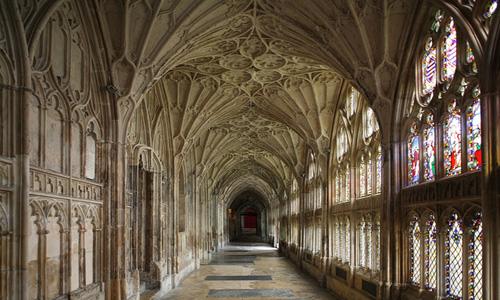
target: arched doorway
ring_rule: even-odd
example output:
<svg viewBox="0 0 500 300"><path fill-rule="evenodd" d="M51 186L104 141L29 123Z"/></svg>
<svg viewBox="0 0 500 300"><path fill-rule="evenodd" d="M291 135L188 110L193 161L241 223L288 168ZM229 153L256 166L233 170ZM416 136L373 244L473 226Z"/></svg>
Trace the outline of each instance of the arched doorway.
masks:
<svg viewBox="0 0 500 300"><path fill-rule="evenodd" d="M250 208L247 208L241 215L241 234L242 236L247 235L256 235L257 233L257 213L254 209Z"/></svg>

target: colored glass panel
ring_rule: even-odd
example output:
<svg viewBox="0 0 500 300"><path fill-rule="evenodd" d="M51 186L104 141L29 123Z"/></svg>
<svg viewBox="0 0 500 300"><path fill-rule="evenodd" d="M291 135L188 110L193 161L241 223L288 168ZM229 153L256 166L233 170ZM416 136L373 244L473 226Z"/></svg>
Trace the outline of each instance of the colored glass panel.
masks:
<svg viewBox="0 0 500 300"><path fill-rule="evenodd" d="M495 12L498 6L498 4L497 0L494 0L490 2L486 8L486 10L483 15L486 18L491 18L492 16Z"/></svg>
<svg viewBox="0 0 500 300"><path fill-rule="evenodd" d="M462 222L456 213L453 213L448 221L448 228L446 233L445 256L445 285L446 295L455 299L462 299L462 288L463 264L462 249L463 239Z"/></svg>
<svg viewBox="0 0 500 300"><path fill-rule="evenodd" d="M424 131L423 135L424 157L424 181L433 180L435 177L435 132L433 118L431 114L427 118L427 125Z"/></svg>
<svg viewBox="0 0 500 300"><path fill-rule="evenodd" d="M425 272L425 289L431 291L435 291L437 286L437 245L437 239L436 224L435 220L434 215L430 215L426 221L425 234Z"/></svg>
<svg viewBox="0 0 500 300"><path fill-rule="evenodd" d="M408 141L408 172L409 184L412 185L418 183L420 179L420 158L419 160L420 155L419 138L418 133L416 130L416 126L414 123L411 130L413 132Z"/></svg>
<svg viewBox="0 0 500 300"><path fill-rule="evenodd" d="M367 195L371 195L372 193L372 180L373 176L372 171L372 160L369 156L366 168L367 174Z"/></svg>
<svg viewBox="0 0 500 300"><path fill-rule="evenodd" d="M410 223L410 239L409 243L410 247L410 281L413 285L420 286L421 265L420 260L421 256L420 251L420 243L421 239L420 230L420 224L416 215L415 215Z"/></svg>
<svg viewBox="0 0 500 300"><path fill-rule="evenodd" d="M350 201L350 171L349 164L346 165L345 178L345 193L344 200L345 202Z"/></svg>
<svg viewBox="0 0 500 300"><path fill-rule="evenodd" d="M445 174L446 176L453 175L461 173L461 142L462 138L461 127L461 118L458 112L455 107L457 102L454 99L450 105L448 110L450 114L448 116L445 120L444 129L444 158Z"/></svg>
<svg viewBox="0 0 500 300"><path fill-rule="evenodd" d="M431 31L432 30L437 32L439 29L441 24L444 17L443 12L442 14L441 10L438 10L436 13L434 22L433 23L431 27Z"/></svg>
<svg viewBox="0 0 500 300"><path fill-rule="evenodd" d="M377 221L375 230L376 238L376 243L375 248L376 254L375 252L376 266L376 270L380 270L380 230L380 221Z"/></svg>
<svg viewBox="0 0 500 300"><path fill-rule="evenodd" d="M470 105L467 110L467 120L468 130L467 134L468 146L468 168L471 170L476 170L481 168L482 162L481 135L481 121L480 100L476 99L473 104Z"/></svg>
<svg viewBox="0 0 500 300"><path fill-rule="evenodd" d="M337 173L336 180L336 201L334 202L339 203L341 202L341 176L338 174Z"/></svg>
<svg viewBox="0 0 500 300"><path fill-rule="evenodd" d="M482 267L483 263L482 235L482 213L478 212L475 217L472 223L472 229L470 235L469 245L468 252L469 271L468 284L468 288L469 300L473 300L482 299L483 297L482 289L483 285L482 281L483 277Z"/></svg>
<svg viewBox="0 0 500 300"><path fill-rule="evenodd" d="M382 177L381 179L382 173L382 161L381 148L379 145L378 149L377 160L377 172L376 176L377 180L376 185L376 194L381 193L381 187Z"/></svg>
<svg viewBox="0 0 500 300"><path fill-rule="evenodd" d="M345 261L348 262L350 261L350 241L351 237L350 233L351 229L350 225L350 221L349 217L346 217L346 223L345 242Z"/></svg>
<svg viewBox="0 0 500 300"><path fill-rule="evenodd" d="M426 52L422 61L422 82L423 84L422 89L423 95L429 95L429 98L432 98L432 94L435 87L437 83L436 72L436 49L433 43L432 38L429 38L426 44Z"/></svg>
<svg viewBox="0 0 500 300"><path fill-rule="evenodd" d="M349 96L347 100L347 109L348 115L349 117L353 115L355 111L356 107L356 105L357 93L355 89L351 87L351 90Z"/></svg>
<svg viewBox="0 0 500 300"><path fill-rule="evenodd" d="M360 197L365 196L366 192L366 166L363 159L360 165L359 181L360 193Z"/></svg>
<svg viewBox="0 0 500 300"><path fill-rule="evenodd" d="M373 243L372 240L372 223L371 218L367 221L365 229L366 243L366 252L367 250L366 257L366 267L371 268L372 268Z"/></svg>
<svg viewBox="0 0 500 300"><path fill-rule="evenodd" d="M407 115L409 116L412 112L414 108L415 101L416 95L414 90L412 96L412 97L410 101L410 105L408 109Z"/></svg>
<svg viewBox="0 0 500 300"><path fill-rule="evenodd" d="M471 63L475 61L475 58L471 47L468 41L466 41L466 49L467 47L466 53L466 57L467 63Z"/></svg>
<svg viewBox="0 0 500 300"><path fill-rule="evenodd" d="M360 223L359 234L360 238L359 243L359 249L358 247L359 253L359 265L362 266L366 267L367 266L366 259L366 252L367 248L365 226L366 228L366 224L364 219L363 217Z"/></svg>
<svg viewBox="0 0 500 300"><path fill-rule="evenodd" d="M372 135L374 131L375 128L374 123L374 119L373 110L370 108L368 108L366 114L367 121L366 128L366 136L368 137Z"/></svg>
<svg viewBox="0 0 500 300"><path fill-rule="evenodd" d="M442 48L443 62L443 77L445 81L452 82L453 78L456 71L457 61L457 34L456 29L454 25L454 19L450 17L450 20L446 26L446 36L443 42Z"/></svg>

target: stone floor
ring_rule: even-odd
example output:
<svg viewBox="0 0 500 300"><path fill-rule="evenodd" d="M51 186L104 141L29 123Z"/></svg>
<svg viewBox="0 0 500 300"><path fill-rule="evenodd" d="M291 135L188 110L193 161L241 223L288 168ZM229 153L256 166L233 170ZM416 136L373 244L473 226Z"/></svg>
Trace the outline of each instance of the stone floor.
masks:
<svg viewBox="0 0 500 300"><path fill-rule="evenodd" d="M184 300L199 299L288 299L292 300L305 299L336 299L332 293L323 288L318 287L316 280L300 269L291 261L278 255L277 250L264 243L247 242L231 243L214 255L211 261L202 261L200 269L194 271L182 281L181 285L167 294L163 299L180 299Z"/></svg>

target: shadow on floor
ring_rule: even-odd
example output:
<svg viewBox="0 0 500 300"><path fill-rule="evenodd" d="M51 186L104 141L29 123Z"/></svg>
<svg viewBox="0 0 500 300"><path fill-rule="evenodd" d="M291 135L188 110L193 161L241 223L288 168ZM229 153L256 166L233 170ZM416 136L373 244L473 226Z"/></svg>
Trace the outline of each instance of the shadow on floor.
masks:
<svg viewBox="0 0 500 300"><path fill-rule="evenodd" d="M244 235L237 238L235 238L232 242L231 240L231 244L234 243L267 243L263 238L256 235Z"/></svg>

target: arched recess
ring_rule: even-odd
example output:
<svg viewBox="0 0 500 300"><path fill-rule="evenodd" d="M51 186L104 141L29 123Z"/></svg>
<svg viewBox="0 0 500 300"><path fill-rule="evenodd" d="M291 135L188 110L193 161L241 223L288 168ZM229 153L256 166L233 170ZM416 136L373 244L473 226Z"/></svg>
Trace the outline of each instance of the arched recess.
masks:
<svg viewBox="0 0 500 300"><path fill-rule="evenodd" d="M252 234L244 231L245 227L244 223L246 216L255 216L256 218L255 236L263 239L268 236L268 225L269 205L263 196L256 192L252 191L245 191L236 196L228 205L228 209L229 219L228 217L229 240L232 241L237 240L243 236L251 236Z"/></svg>

